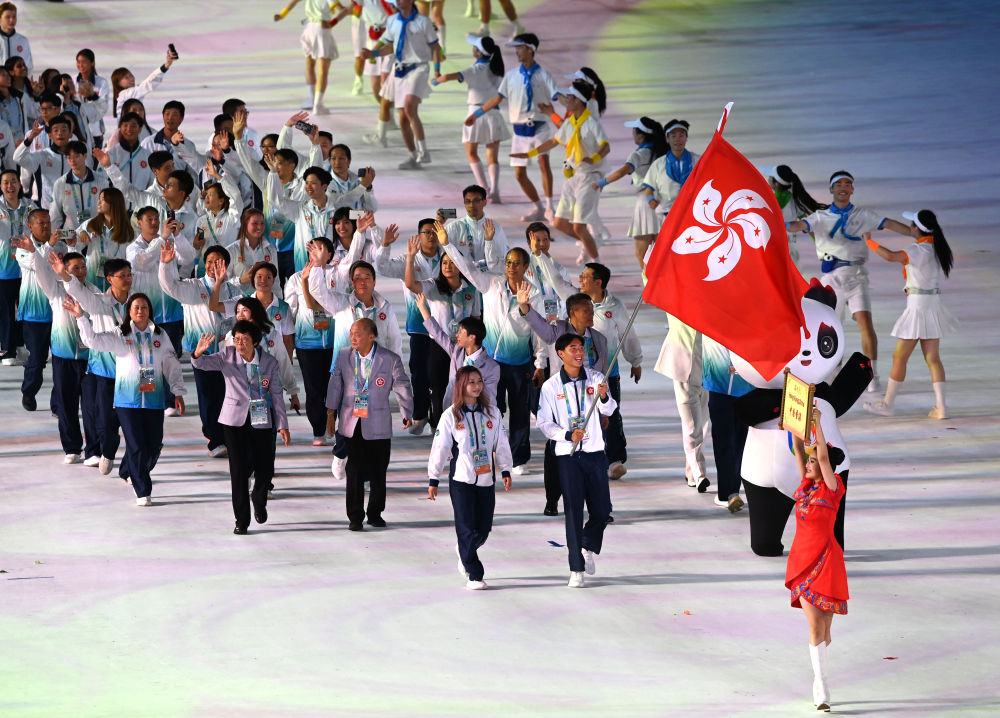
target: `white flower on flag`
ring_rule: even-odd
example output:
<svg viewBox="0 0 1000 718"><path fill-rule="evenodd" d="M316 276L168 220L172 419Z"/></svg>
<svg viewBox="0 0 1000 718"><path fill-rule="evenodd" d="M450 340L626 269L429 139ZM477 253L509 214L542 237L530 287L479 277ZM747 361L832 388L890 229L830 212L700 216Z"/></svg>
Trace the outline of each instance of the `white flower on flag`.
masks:
<svg viewBox="0 0 1000 718"><path fill-rule="evenodd" d="M692 208L693 217L697 224L684 229L672 243L672 251L679 254L694 254L710 250L707 261L708 273L702 281L713 281L728 275L740 261L743 241L750 247L757 249L765 248L771 236L769 225L760 214L750 211L756 209L771 211L764 199L755 191L744 189L731 193L722 208L721 221L717 218L723 195L712 186L710 179L699 191Z"/></svg>

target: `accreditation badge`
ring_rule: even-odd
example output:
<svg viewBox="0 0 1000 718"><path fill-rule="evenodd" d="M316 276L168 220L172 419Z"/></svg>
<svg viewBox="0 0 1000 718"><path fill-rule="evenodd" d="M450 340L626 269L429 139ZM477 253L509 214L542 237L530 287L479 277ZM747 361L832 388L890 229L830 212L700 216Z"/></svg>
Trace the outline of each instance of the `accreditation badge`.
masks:
<svg viewBox="0 0 1000 718"><path fill-rule="evenodd" d="M546 321L550 323L554 322L558 317L558 298L544 298L543 302L544 306L544 313L546 317Z"/></svg>
<svg viewBox="0 0 1000 718"><path fill-rule="evenodd" d="M324 331L329 329L330 325L330 315L323 311L313 311L313 329L319 331Z"/></svg>
<svg viewBox="0 0 1000 718"><path fill-rule="evenodd" d="M270 425L267 403L264 399L251 399L249 409L251 426L258 427L265 427Z"/></svg>
<svg viewBox="0 0 1000 718"><path fill-rule="evenodd" d="M369 418L368 408L369 400L367 391L355 395L354 403L353 416L357 418Z"/></svg>
<svg viewBox="0 0 1000 718"><path fill-rule="evenodd" d="M139 388L140 392L151 392L155 390L155 369L152 367L139 367Z"/></svg>
<svg viewBox="0 0 1000 718"><path fill-rule="evenodd" d="M486 449L480 449L473 452L473 464L476 475L488 474L492 472L492 468L489 455L489 451Z"/></svg>

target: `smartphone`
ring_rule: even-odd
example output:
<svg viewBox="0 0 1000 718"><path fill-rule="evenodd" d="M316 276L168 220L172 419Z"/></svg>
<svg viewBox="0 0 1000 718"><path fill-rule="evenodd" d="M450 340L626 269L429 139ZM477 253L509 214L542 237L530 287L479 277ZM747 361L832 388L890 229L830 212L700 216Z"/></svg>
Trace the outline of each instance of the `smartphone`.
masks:
<svg viewBox="0 0 1000 718"><path fill-rule="evenodd" d="M69 229L63 229L59 231L59 238L64 241L73 239L76 235L75 230Z"/></svg>
<svg viewBox="0 0 1000 718"><path fill-rule="evenodd" d="M177 52L173 43L168 43L168 49L174 60L179 59L179 55Z"/></svg>
<svg viewBox="0 0 1000 718"><path fill-rule="evenodd" d="M365 176L367 168L362 168L358 170L357 175L359 179L359 180L363 178Z"/></svg>
<svg viewBox="0 0 1000 718"><path fill-rule="evenodd" d="M358 220L368 212L364 211L366 210L352 209L349 212L349 218L353 220Z"/></svg>
<svg viewBox="0 0 1000 718"><path fill-rule="evenodd" d="M294 127L304 133L308 135L312 134L316 127L315 125L300 120L295 123Z"/></svg>
<svg viewBox="0 0 1000 718"><path fill-rule="evenodd" d="M446 219L450 219L457 218L457 212L455 208L443 208L438 210L442 217Z"/></svg>
<svg viewBox="0 0 1000 718"><path fill-rule="evenodd" d="M168 208L166 212L166 218L167 222L174 221L175 217L175 211L173 210Z"/></svg>
<svg viewBox="0 0 1000 718"><path fill-rule="evenodd" d="M195 239L198 241L203 241L205 236L205 233L204 228L198 228L195 235Z"/></svg>

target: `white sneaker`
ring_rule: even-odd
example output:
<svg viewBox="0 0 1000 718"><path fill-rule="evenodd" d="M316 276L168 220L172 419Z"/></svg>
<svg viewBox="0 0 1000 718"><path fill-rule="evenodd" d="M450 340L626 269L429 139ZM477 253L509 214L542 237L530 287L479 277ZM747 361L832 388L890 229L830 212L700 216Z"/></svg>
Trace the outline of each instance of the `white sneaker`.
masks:
<svg viewBox="0 0 1000 718"><path fill-rule="evenodd" d="M346 460L338 457L334 457L331 465L331 469L333 477L341 481L346 480Z"/></svg>
<svg viewBox="0 0 1000 718"><path fill-rule="evenodd" d="M544 212L545 221L549 223L550 225L555 223L555 218L554 209L551 207L547 207Z"/></svg>
<svg viewBox="0 0 1000 718"><path fill-rule="evenodd" d="M457 542L455 546L455 551L458 558L457 566L459 574L464 577L468 580L469 576L468 572L465 569L464 564L461 559L459 548Z"/></svg>
<svg viewBox="0 0 1000 718"><path fill-rule="evenodd" d="M83 461L84 466L91 467L98 467L100 463L101 457L96 455L88 458Z"/></svg>
<svg viewBox="0 0 1000 718"><path fill-rule="evenodd" d="M82 459L80 454L66 454L64 458L64 464L74 464L81 463Z"/></svg>
<svg viewBox="0 0 1000 718"><path fill-rule="evenodd" d="M875 374L865 390L869 393L878 393L882 391L882 386L879 375Z"/></svg>
<svg viewBox="0 0 1000 718"><path fill-rule="evenodd" d="M220 445L208 451L209 455L214 458L226 457L228 453L226 445Z"/></svg>
<svg viewBox="0 0 1000 718"><path fill-rule="evenodd" d="M527 473L526 465L522 464L523 465L514 466L511 472L515 475L522 476Z"/></svg>
<svg viewBox="0 0 1000 718"><path fill-rule="evenodd" d="M718 496L716 496L713 501L714 504L719 507L729 507L729 499L724 499Z"/></svg>
<svg viewBox="0 0 1000 718"><path fill-rule="evenodd" d="M478 37L486 37L490 36L490 30L488 24L481 24L479 28L475 31L469 34Z"/></svg>
<svg viewBox="0 0 1000 718"><path fill-rule="evenodd" d="M25 364L24 360L19 357L8 357L3 359L0 363L4 366L17 366Z"/></svg>
<svg viewBox="0 0 1000 718"><path fill-rule="evenodd" d="M581 588L585 586L584 579L584 572L579 572L571 571L569 580L567 586L573 588Z"/></svg>
<svg viewBox="0 0 1000 718"><path fill-rule="evenodd" d="M314 95L311 91L309 97L300 105L300 109L305 110L311 110L313 106L313 99Z"/></svg>
<svg viewBox="0 0 1000 718"><path fill-rule="evenodd" d="M618 480L627 473L626 467L620 462L612 462L608 470L608 475L611 480Z"/></svg>
<svg viewBox="0 0 1000 718"><path fill-rule="evenodd" d="M521 217L520 220L527 223L545 220L545 212L540 209L536 209Z"/></svg>
<svg viewBox="0 0 1000 718"><path fill-rule="evenodd" d="M151 498L147 496L148 497L140 497L136 499L136 505L142 507L147 507L152 505Z"/></svg>
<svg viewBox="0 0 1000 718"><path fill-rule="evenodd" d="M423 152L418 154L416 161L421 165L426 165L431 164L431 155L429 151L425 149Z"/></svg>
<svg viewBox="0 0 1000 718"><path fill-rule="evenodd" d="M475 3L471 0L467 0L467 4L465 12L465 17L471 18L476 16L476 10Z"/></svg>
<svg viewBox="0 0 1000 718"><path fill-rule="evenodd" d="M428 419L414 420L409 430L409 434L416 436L419 436L423 434L424 430L428 423Z"/></svg>
<svg viewBox="0 0 1000 718"><path fill-rule="evenodd" d="M330 113L329 109L321 102L312 107L310 114L313 116L329 115Z"/></svg>
<svg viewBox="0 0 1000 718"><path fill-rule="evenodd" d="M408 159L398 165L398 169L403 170L407 170L420 169L421 166L416 157L411 155Z"/></svg>
<svg viewBox="0 0 1000 718"><path fill-rule="evenodd" d="M358 76L355 76L352 89L352 95L356 96L360 96L364 94L364 86L362 77Z"/></svg>
<svg viewBox="0 0 1000 718"><path fill-rule="evenodd" d="M488 203L497 205L502 204L501 198L498 192L493 192L488 195Z"/></svg>
<svg viewBox="0 0 1000 718"><path fill-rule="evenodd" d="M102 475L106 475L110 474L114 464L114 460L103 457L100 457L99 470Z"/></svg>
<svg viewBox="0 0 1000 718"><path fill-rule="evenodd" d="M585 573L588 575L594 575L596 571L595 555L592 551L584 549L582 553L585 563Z"/></svg>
<svg viewBox="0 0 1000 718"><path fill-rule="evenodd" d="M576 265L583 265L588 261L589 257L587 253L586 249L581 242L580 252L576 260Z"/></svg>
<svg viewBox="0 0 1000 718"><path fill-rule="evenodd" d="M178 410L174 407L169 407L165 409L164 414L165 417L170 417L179 416Z"/></svg>
<svg viewBox="0 0 1000 718"><path fill-rule="evenodd" d="M693 475L689 473L686 468L685 474L686 482L688 486L693 488L697 486L698 481Z"/></svg>
<svg viewBox="0 0 1000 718"><path fill-rule="evenodd" d="M388 145L387 137L377 132L364 134L362 140L367 144L378 145L384 148Z"/></svg>
<svg viewBox="0 0 1000 718"><path fill-rule="evenodd" d="M488 587L485 581L477 581L469 580L466 584L466 589L471 590L484 590Z"/></svg>
<svg viewBox="0 0 1000 718"><path fill-rule="evenodd" d="M941 420L950 418L946 408L943 409L936 406L932 408L928 414L928 418Z"/></svg>
<svg viewBox="0 0 1000 718"><path fill-rule="evenodd" d="M884 399L877 400L863 403L863 408L870 413L889 417L894 416L894 408L887 405Z"/></svg>

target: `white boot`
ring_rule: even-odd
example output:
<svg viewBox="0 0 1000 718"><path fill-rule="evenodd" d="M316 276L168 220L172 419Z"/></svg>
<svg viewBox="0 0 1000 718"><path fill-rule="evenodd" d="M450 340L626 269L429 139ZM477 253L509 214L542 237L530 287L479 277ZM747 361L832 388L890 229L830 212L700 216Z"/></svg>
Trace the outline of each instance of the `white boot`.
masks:
<svg viewBox="0 0 1000 718"><path fill-rule="evenodd" d="M827 647L827 643L822 643L817 646L809 645L812 666L814 674L813 693L814 704L818 710L830 711L830 695L825 672L825 668Z"/></svg>

